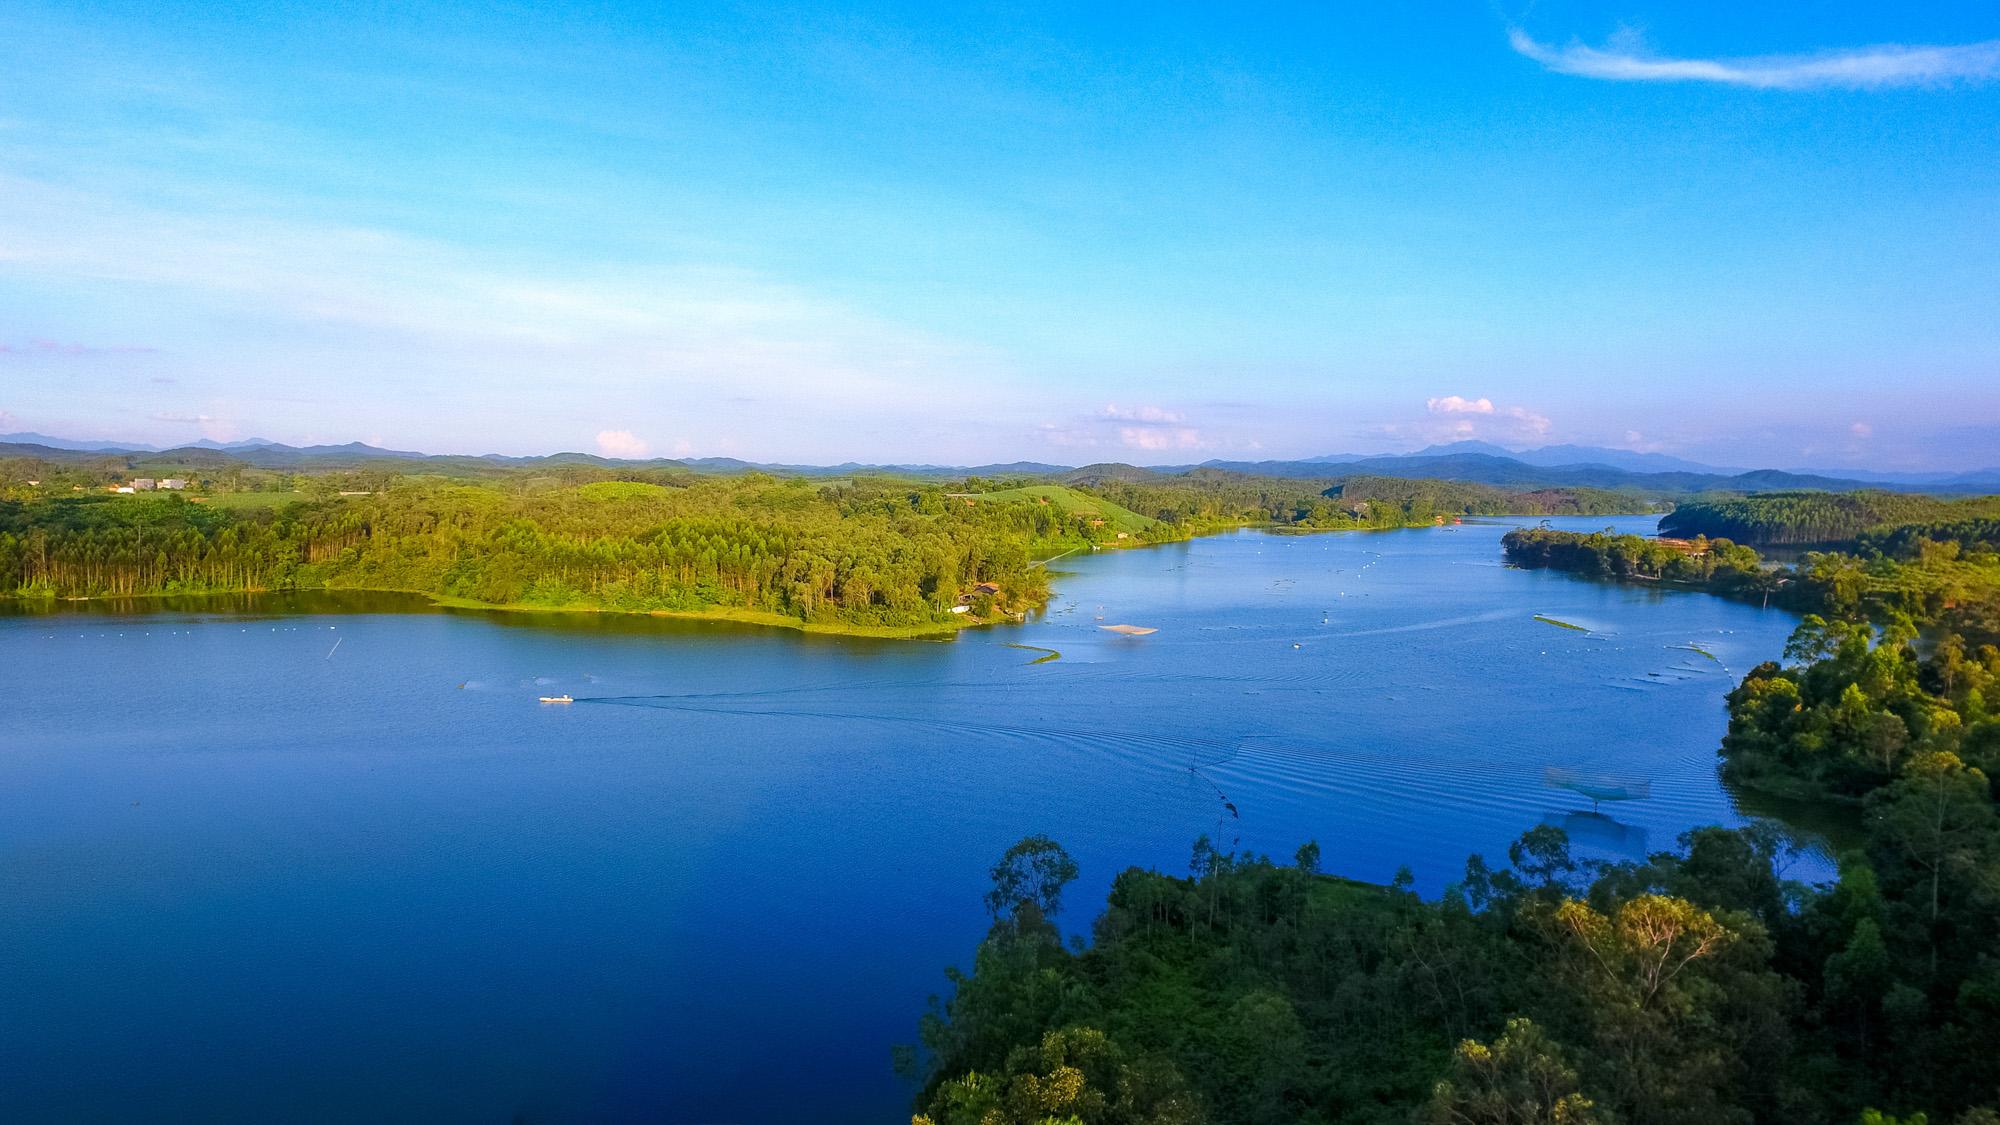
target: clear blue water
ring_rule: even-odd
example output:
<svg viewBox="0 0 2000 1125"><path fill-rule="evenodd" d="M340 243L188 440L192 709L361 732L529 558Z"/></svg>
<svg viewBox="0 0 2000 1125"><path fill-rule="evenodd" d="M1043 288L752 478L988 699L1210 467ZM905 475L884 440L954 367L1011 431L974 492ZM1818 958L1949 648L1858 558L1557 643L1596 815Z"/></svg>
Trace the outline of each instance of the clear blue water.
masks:
<svg viewBox="0 0 2000 1125"><path fill-rule="evenodd" d="M890 1121L908 1111L889 1054L982 935L984 871L1010 842L1033 831L1054 834L1082 863L1066 922L1084 930L1115 871L1133 863L1181 871L1198 833L1283 857L1314 837L1330 870L1383 881L1406 863L1429 892L1538 822L1565 823L1588 848L1635 856L1698 824L1742 819L1714 771L1724 694L1745 668L1780 652L1789 617L1697 594L1619 587L1501 566L1497 524L1399 532L1294 536L1247 533L1060 561L1059 597L1041 620L948 643L861 642L645 620L436 613L88 613L0 617L0 663L8 693L0 741L0 1081L11 1120ZM1550 764L1650 780L1653 796L1588 816L1589 801L1543 784ZM1113 622L1159 628L1139 639L1103 632ZM1537 613L1589 627L1588 634L1535 621Z"/></svg>

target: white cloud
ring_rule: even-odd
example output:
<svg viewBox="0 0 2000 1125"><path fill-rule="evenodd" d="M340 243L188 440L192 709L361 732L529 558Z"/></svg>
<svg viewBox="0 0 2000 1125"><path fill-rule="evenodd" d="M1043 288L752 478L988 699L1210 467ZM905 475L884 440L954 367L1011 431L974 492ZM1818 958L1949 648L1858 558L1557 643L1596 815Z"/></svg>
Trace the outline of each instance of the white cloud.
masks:
<svg viewBox="0 0 2000 1125"><path fill-rule="evenodd" d="M1760 89L1800 90L1830 88L1875 89L1985 81L2000 77L2000 40L1943 46L1890 44L1804 54L1716 58L1675 58L1652 55L1630 35L1621 36L1602 49L1575 42L1561 47L1542 43L1517 28L1508 33L1513 50L1557 73L1615 81L1664 82L1706 82Z"/></svg>
<svg viewBox="0 0 2000 1125"><path fill-rule="evenodd" d="M1541 414L1519 406L1506 408L1505 414L1538 436L1545 435L1551 427L1551 419Z"/></svg>
<svg viewBox="0 0 2000 1125"><path fill-rule="evenodd" d="M1148 450L1185 449L1198 449L1204 445L1199 431L1194 428L1154 426L1126 426L1119 429L1120 442L1127 447Z"/></svg>
<svg viewBox="0 0 2000 1125"><path fill-rule="evenodd" d="M1232 438L1221 438L1199 427L1187 424L1186 412L1156 405L1120 406L1115 403L1067 422L1044 422L1037 428L1041 439L1050 446L1067 449L1120 448L1152 452L1241 447L1245 440L1239 435Z"/></svg>
<svg viewBox="0 0 2000 1125"><path fill-rule="evenodd" d="M1866 439L1873 436L1873 427L1868 422L1856 421L1849 428L1850 435L1858 439Z"/></svg>
<svg viewBox="0 0 2000 1125"><path fill-rule="evenodd" d="M604 457L637 460L647 458L650 446L629 430L604 430L597 434L595 440L598 452Z"/></svg>
<svg viewBox="0 0 2000 1125"><path fill-rule="evenodd" d="M1491 436L1504 437L1524 437L1545 435L1552 424L1546 416L1522 406L1499 406L1487 397L1472 399L1457 395L1431 397L1426 400L1426 408L1430 414L1453 416L1444 428L1444 434L1457 438L1469 438L1479 435L1484 427L1497 431Z"/></svg>
<svg viewBox="0 0 2000 1125"><path fill-rule="evenodd" d="M1456 395L1432 397L1427 400L1427 408L1431 413L1446 414L1459 413L1492 414L1495 408L1490 399L1484 398L1472 400Z"/></svg>
<svg viewBox="0 0 2000 1125"><path fill-rule="evenodd" d="M1102 410L1102 416L1107 419L1142 422L1149 424L1175 424L1184 420L1184 414L1155 406L1148 405L1131 408L1122 408L1114 404L1109 404Z"/></svg>

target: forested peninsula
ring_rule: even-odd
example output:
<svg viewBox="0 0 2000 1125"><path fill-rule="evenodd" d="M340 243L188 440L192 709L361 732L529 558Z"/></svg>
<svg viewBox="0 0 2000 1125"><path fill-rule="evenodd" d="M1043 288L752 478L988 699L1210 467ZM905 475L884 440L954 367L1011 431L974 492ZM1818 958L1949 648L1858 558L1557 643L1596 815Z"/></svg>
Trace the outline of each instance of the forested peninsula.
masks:
<svg viewBox="0 0 2000 1125"><path fill-rule="evenodd" d="M1697 496L1682 500L1661 520L1661 533L1668 536L1726 538L1755 546L1830 547L1850 545L1868 533L1927 524L1944 524L2000 518L2000 496L1950 498L1875 490L1858 490L1845 492L1811 491L1766 492L1740 496Z"/></svg>
<svg viewBox="0 0 2000 1125"><path fill-rule="evenodd" d="M1464 514L1517 511L1531 514L1644 508L1636 497L1585 489L1512 493L1482 485L1363 478L1333 483L1203 472L1130 481L1085 471L1068 483L1019 478L931 481L878 477L830 479L662 470L613 471L584 465L457 477L380 468L301 474L231 471L136 491L99 471L33 464L8 466L0 482L0 596L37 600L321 589L412 592L457 605L527 610L584 610L719 618L821 631L894 636L946 634L964 626L1012 620L1046 602L1049 578L1043 560L1075 551L1152 544L1239 527L1339 530L1427 525Z"/></svg>
<svg viewBox="0 0 2000 1125"><path fill-rule="evenodd" d="M915 1125L1162 1125L1369 1122L1432 1125L1689 1125L1818 1122L1858 1125L2000 1125L2000 796L2000 718L1986 702L2000 687L2000 567L1989 522L1959 521L1881 529L1852 554L1821 554L1779 570L1738 544L1522 529L1507 536L1510 560L1613 580L1678 583L1734 596L1781 598L1807 613L1780 661L1758 665L1731 695L1722 767L1734 781L1809 801L1861 809L1863 844L1840 858L1838 880L1813 887L1786 879L1792 837L1780 823L1699 828L1640 863L1576 856L1560 828L1538 826L1512 845L1503 867L1475 855L1438 900L1325 875L1311 841L1288 864L1195 841L1185 876L1133 868L1118 876L1087 943L1062 940L1062 889L1078 872L1056 840L1025 838L993 867L989 934L901 1058L917 1085Z"/></svg>

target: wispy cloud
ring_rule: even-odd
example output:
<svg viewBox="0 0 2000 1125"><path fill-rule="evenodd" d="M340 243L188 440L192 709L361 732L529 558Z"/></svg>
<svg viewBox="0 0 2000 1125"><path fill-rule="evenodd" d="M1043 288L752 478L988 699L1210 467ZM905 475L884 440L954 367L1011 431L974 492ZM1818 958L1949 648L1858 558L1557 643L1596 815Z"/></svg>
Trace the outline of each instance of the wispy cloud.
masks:
<svg viewBox="0 0 2000 1125"><path fill-rule="evenodd" d="M1040 438L1049 445L1066 449L1112 448L1150 453L1254 446L1254 442L1219 438L1190 423L1184 411L1155 405L1122 406L1114 403L1066 423L1046 422L1039 427Z"/></svg>
<svg viewBox="0 0 2000 1125"><path fill-rule="evenodd" d="M15 356L86 356L124 354L151 354L159 352L159 348L137 345L95 345L73 342L65 342L44 338L34 338L23 344L0 342L0 355Z"/></svg>
<svg viewBox="0 0 2000 1125"><path fill-rule="evenodd" d="M1601 48L1574 41L1564 46L1544 44L1517 27L1508 33L1513 50L1557 73L1615 81L1660 82L1705 82L1761 89L1799 90L1832 88L1875 89L1989 81L2000 77L2000 39L1957 45L1921 45L1887 44L1801 54L1708 58L1677 58L1654 55L1634 35L1622 34Z"/></svg>
<svg viewBox="0 0 2000 1125"><path fill-rule="evenodd" d="M1113 420L1138 422L1153 425L1177 424L1185 420L1181 412L1150 405L1134 407L1121 407L1115 404L1108 404L1101 413L1102 417Z"/></svg>
<svg viewBox="0 0 2000 1125"><path fill-rule="evenodd" d="M1119 443L1128 448L1146 451L1162 451L1172 449L1200 449L1207 445L1200 430L1184 424L1185 416L1182 412L1152 405L1129 407L1108 404L1099 415L1104 422L1114 423Z"/></svg>
<svg viewBox="0 0 2000 1125"><path fill-rule="evenodd" d="M599 393L635 419L690 410L742 415L724 400L747 394L792 405L801 432L824 433L828 416L865 421L876 411L894 409L925 418L943 417L959 402L962 382L1003 387L1010 376L1005 359L986 346L936 334L753 271L688 260L637 265L589 260L563 263L472 248L391 230L242 214L224 217L161 209L120 197L0 172L0 276L33 277L46 286L116 286L133 299L186 310L190 324L228 324L232 332L188 361L255 377L263 386L273 353L285 365L287 385L309 399L345 405L345 371L393 366L414 398L453 401L475 385L497 395L540 394L555 371L591 370ZM13 347L23 355L59 353L81 347L33 340ZM586 435L597 431L579 409L560 419ZM352 427L356 409L335 421Z"/></svg>
<svg viewBox="0 0 2000 1125"><path fill-rule="evenodd" d="M213 441L226 442L235 440L242 435L238 424L232 417L203 413L163 412L154 413L151 417L153 421L175 425L193 425L202 437Z"/></svg>

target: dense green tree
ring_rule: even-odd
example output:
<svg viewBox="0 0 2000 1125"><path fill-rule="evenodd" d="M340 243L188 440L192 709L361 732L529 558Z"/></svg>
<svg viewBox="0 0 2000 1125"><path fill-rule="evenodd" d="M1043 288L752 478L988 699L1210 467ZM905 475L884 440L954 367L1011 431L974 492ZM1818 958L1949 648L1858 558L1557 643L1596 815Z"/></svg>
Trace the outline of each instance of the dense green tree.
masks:
<svg viewBox="0 0 2000 1125"><path fill-rule="evenodd" d="M1450 1077L1440 1081L1421 1119L1424 1125L1609 1125L1611 1119L1579 1091L1577 1072L1565 1062L1561 1049L1527 1018L1509 1019L1504 1034L1489 1047L1474 1040L1463 1041L1455 1051Z"/></svg>
<svg viewBox="0 0 2000 1125"><path fill-rule="evenodd" d="M1861 539L1872 544L1895 543L1895 528L1922 525L1954 529L1946 534L1991 537L1991 518L2000 514L2000 498L1984 497L1949 500L1920 494L1863 490L1850 492L1770 492L1744 496L1698 497L1680 502L1662 521L1661 531L1668 535L1724 537L1756 545L1837 545Z"/></svg>
<svg viewBox="0 0 2000 1125"><path fill-rule="evenodd" d="M1197 842L1186 878L1136 869L1118 875L1088 947L1066 948L1032 901L994 925L970 974L952 974L956 993L923 1022L926 1067L919 1104L933 1120L1047 1120L1109 1112L1125 1089L1172 1090L1173 1120L1212 1122L1781 1122L1856 1119L1867 1105L1915 1106L1948 1117L1991 1104L2000 1087L1988 1046L2000 1018L2000 926L1979 926L1978 862L1943 865L1938 968L1929 966L1927 855L1965 852L1976 832L1939 837L1898 819L1935 806L1935 767L1958 778L1953 800L1974 808L1985 796L1945 764L1925 762L1876 803L1898 810L1873 822L1870 854L1846 857L1838 882L1815 889L1782 880L1790 846L1771 826L1694 829L1672 850L1630 863L1576 858L1559 830L1537 829L1508 850L1514 865L1496 870L1473 856L1463 881L1436 900L1316 874L1309 850L1287 865ZM1048 1035L1094 1028L1117 1067L1076 1067L1075 1100L1036 1102L1060 1067L1043 1047ZM1030 840L1022 855L1046 852L1046 841ZM1139 1074L1172 1079L1134 1085Z"/></svg>
<svg viewBox="0 0 2000 1125"><path fill-rule="evenodd" d="M1011 916L1024 906L1032 907L1043 917L1052 918L1059 912L1062 891L1078 874L1077 864L1062 847L1045 834L1026 837L1010 847L991 871L992 888L986 896L986 907L997 921Z"/></svg>
<svg viewBox="0 0 2000 1125"><path fill-rule="evenodd" d="M1048 1031L1035 1046L1014 1049L1000 1074L988 1075L976 1072L941 1083L924 1113L915 1114L912 1125L1196 1125L1201 1119L1180 1077L1154 1060L1133 1065L1101 1031L1080 1026Z"/></svg>

